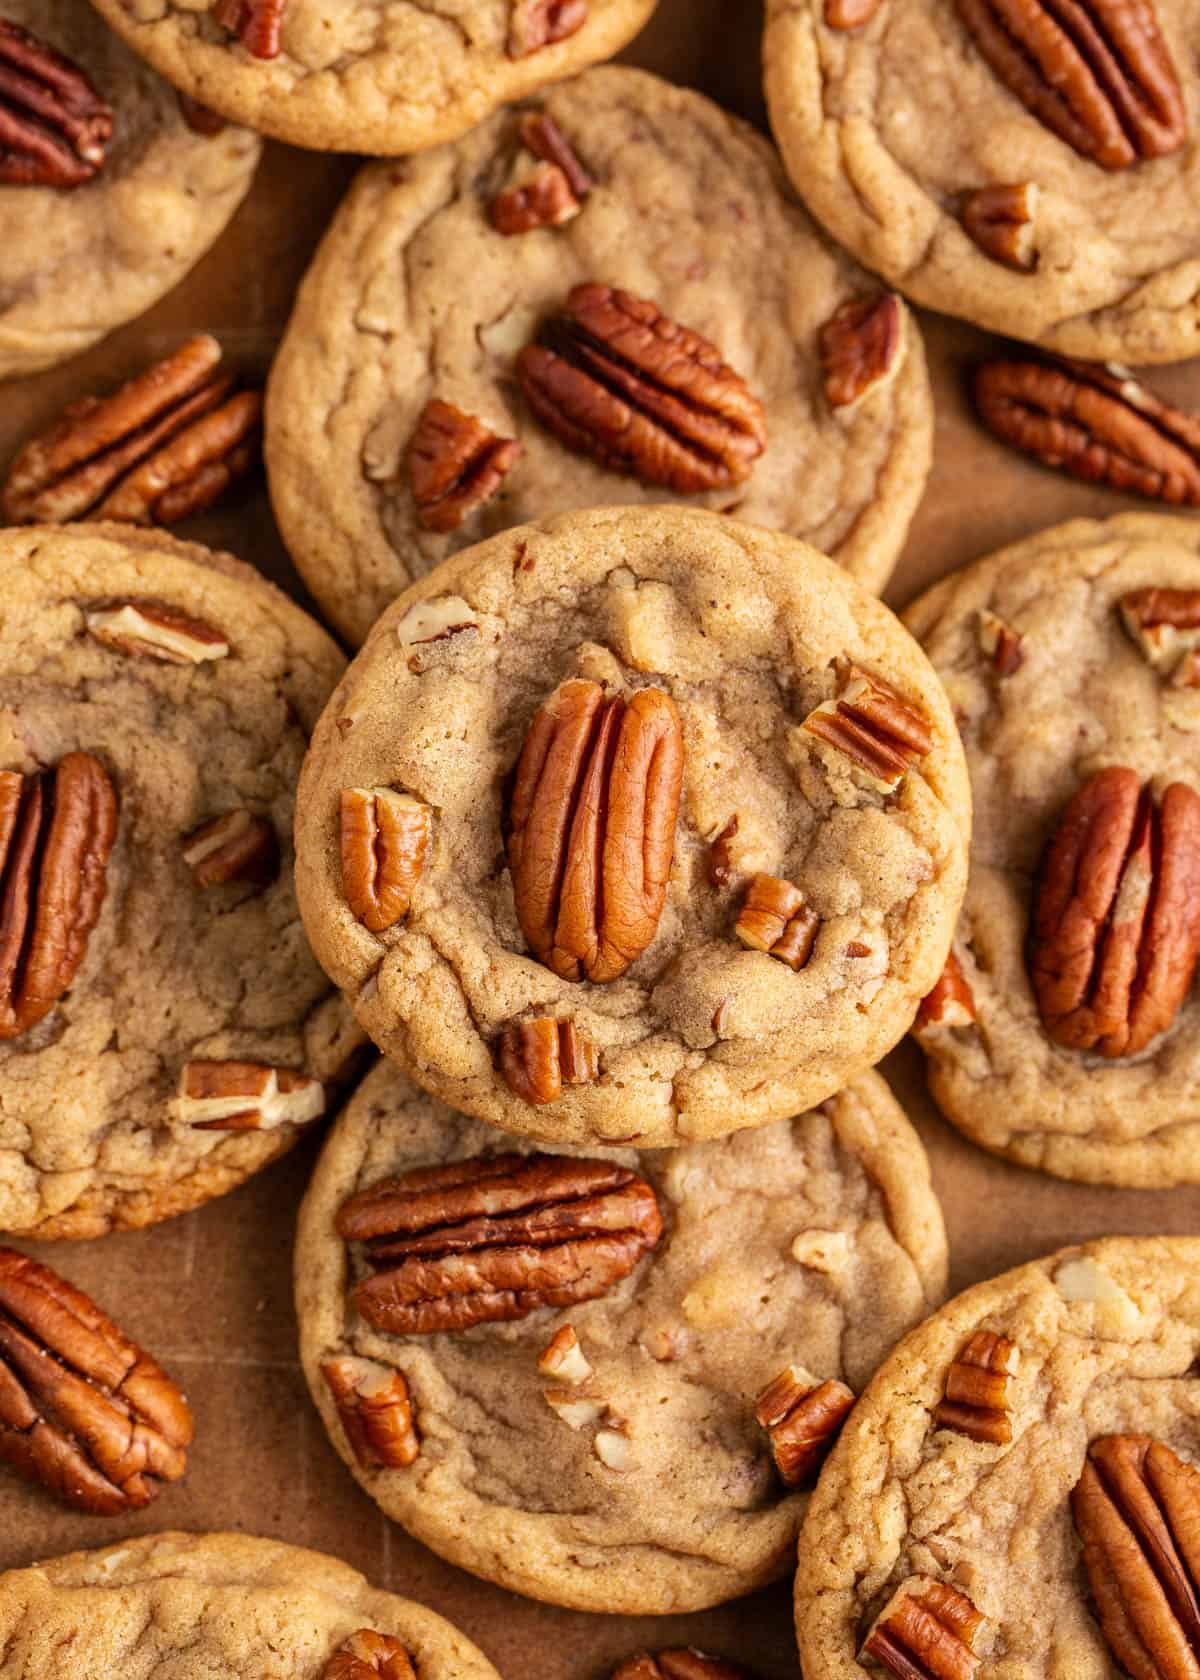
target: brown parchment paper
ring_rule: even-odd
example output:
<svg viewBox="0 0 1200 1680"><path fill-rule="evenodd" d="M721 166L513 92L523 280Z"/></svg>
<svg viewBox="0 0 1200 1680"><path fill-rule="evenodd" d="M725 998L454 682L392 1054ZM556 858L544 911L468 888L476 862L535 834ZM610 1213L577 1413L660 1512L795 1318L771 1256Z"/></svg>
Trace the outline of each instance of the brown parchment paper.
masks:
<svg viewBox="0 0 1200 1680"><path fill-rule="evenodd" d="M603 1680L618 1660L643 1647L690 1643L747 1663L767 1680L796 1680L796 1660L786 1585L703 1616L639 1621L565 1613L524 1601L455 1571L386 1521L346 1473L324 1436L298 1369L290 1280L293 1219L320 1143L313 1137L286 1160L224 1200L150 1231L37 1251L106 1307L184 1383L196 1412L198 1434L187 1480L134 1519L104 1520L73 1514L0 1472L0 1569L166 1527L194 1530L241 1529L328 1551L359 1567L379 1586L419 1598L459 1623L509 1680ZM160 307L81 358L38 378L0 386L0 462L71 399L120 380L197 329L213 330L237 359L264 370L286 318L295 284L355 165L350 161L271 146L250 198L218 247ZM884 1068L927 1143L949 1223L954 1289L1068 1242L1109 1233L1200 1233L1200 1189L1139 1193L1069 1186L999 1162L970 1146L941 1121L925 1093L920 1057L905 1045ZM1078 514L1106 515L1138 504L1035 468L979 431L965 398L965 372L987 342L984 335L941 317L922 318L939 402L935 471L888 598L898 607L943 573L1047 524ZM761 123L758 0L663 0L654 20L627 57L701 90ZM228 510L191 523L183 533L229 549L299 591L261 489ZM1152 374L1156 388L1200 408L1200 362Z"/></svg>

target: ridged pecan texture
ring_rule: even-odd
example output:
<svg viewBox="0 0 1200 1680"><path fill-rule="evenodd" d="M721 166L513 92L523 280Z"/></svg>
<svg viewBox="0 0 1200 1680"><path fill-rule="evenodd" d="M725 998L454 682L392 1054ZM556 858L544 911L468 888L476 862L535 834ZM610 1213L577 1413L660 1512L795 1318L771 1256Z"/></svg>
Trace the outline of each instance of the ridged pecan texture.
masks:
<svg viewBox="0 0 1200 1680"><path fill-rule="evenodd" d="M521 452L517 440L500 437L480 420L437 397L427 402L420 415L407 450L408 472L419 524L442 535L458 529L475 510L496 493Z"/></svg>
<svg viewBox="0 0 1200 1680"><path fill-rule="evenodd" d="M588 19L590 0L512 0L507 50L510 57L519 59L566 39L581 29Z"/></svg>
<svg viewBox="0 0 1200 1680"><path fill-rule="evenodd" d="M237 36L241 44L251 56L262 59L276 58L282 50L282 32L287 0L216 0L212 13L215 22Z"/></svg>
<svg viewBox="0 0 1200 1680"><path fill-rule="evenodd" d="M995 184L976 190L967 196L961 211L962 225L975 244L989 257L1018 272L1030 272L1036 267L1035 222L1040 191L1035 183L1026 182L1018 184Z"/></svg>
<svg viewBox="0 0 1200 1680"><path fill-rule="evenodd" d="M74 188L92 180L104 165L107 144L113 133L113 111L79 68L36 36L8 20L0 19L0 184Z"/></svg>
<svg viewBox="0 0 1200 1680"><path fill-rule="evenodd" d="M973 1680L982 1659L975 1649L986 1620L970 1600L954 1586L925 1577L913 1577L902 1585L878 1619L863 1646L862 1657L870 1659L901 1680Z"/></svg>
<svg viewBox="0 0 1200 1680"><path fill-rule="evenodd" d="M342 1426L359 1463L365 1467L408 1468L418 1459L420 1447L407 1381L401 1372L368 1359L346 1356L324 1362L320 1370L338 1411Z"/></svg>
<svg viewBox="0 0 1200 1680"><path fill-rule="evenodd" d="M613 1674L612 1680L749 1680L746 1671L720 1659L691 1648L676 1648L661 1651L653 1655L644 1652L622 1664Z"/></svg>
<svg viewBox="0 0 1200 1680"><path fill-rule="evenodd" d="M1009 1384L1018 1367L1020 1350L1011 1341L992 1332L978 1331L970 1337L949 1369L943 1398L935 1408L934 1419L939 1426L964 1435L976 1442L1003 1445L1012 1441L1011 1405Z"/></svg>
<svg viewBox="0 0 1200 1680"><path fill-rule="evenodd" d="M407 1651L395 1637L372 1630L360 1630L347 1639L330 1658L323 1673L322 1680L417 1680L416 1672Z"/></svg>
<svg viewBox="0 0 1200 1680"><path fill-rule="evenodd" d="M977 1013L973 992L956 954L951 951L942 974L932 991L922 1000L913 1027L914 1035L921 1037L942 1030L969 1027L977 1021Z"/></svg>
<svg viewBox="0 0 1200 1680"><path fill-rule="evenodd" d="M857 1400L852 1389L837 1379L818 1381L797 1367L789 1365L759 1396L755 1409L756 1420L768 1435L772 1456L782 1480L790 1489L814 1484L822 1466Z"/></svg>
<svg viewBox="0 0 1200 1680"><path fill-rule="evenodd" d="M592 1084L599 1074L599 1054L594 1044L570 1020L539 1017L511 1023L500 1037L498 1060L501 1073L514 1094L535 1105L542 1106L557 1100L565 1087Z"/></svg>
<svg viewBox="0 0 1200 1680"><path fill-rule="evenodd" d="M343 889L351 913L372 933L382 933L406 917L423 871L431 828L432 814L428 806L405 793L387 787L343 789L340 798L340 845Z"/></svg>

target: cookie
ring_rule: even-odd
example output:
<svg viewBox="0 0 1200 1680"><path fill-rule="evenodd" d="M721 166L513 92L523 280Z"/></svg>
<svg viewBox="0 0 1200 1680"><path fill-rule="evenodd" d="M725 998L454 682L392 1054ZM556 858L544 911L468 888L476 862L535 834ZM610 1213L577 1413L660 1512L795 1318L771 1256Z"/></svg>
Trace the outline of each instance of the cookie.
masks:
<svg viewBox="0 0 1200 1680"><path fill-rule="evenodd" d="M132 54L88 7L71 0L5 0L0 28L10 24L34 33L33 44L0 34L0 60L8 73L0 108L7 122L0 168L0 379L30 374L79 353L105 334L147 310L181 280L218 238L248 190L261 152L259 139L242 129L198 130L189 123L175 90ZM65 74L49 53L69 60L67 92L45 94L45 83Z"/></svg>
<svg viewBox="0 0 1200 1680"><path fill-rule="evenodd" d="M645 1614L699 1609L747 1592L790 1568L796 1533L818 1465L855 1395L892 1344L944 1297L945 1234L922 1146L881 1079L869 1074L818 1110L713 1143L660 1152L536 1153L427 1098L386 1062L371 1073L330 1134L301 1215L295 1263L302 1357L311 1392L338 1451L380 1508L448 1560L528 1596L585 1610ZM806 1425L769 1431L755 1419L756 1402L781 1376ZM425 1237L385 1188L409 1175L434 1189L421 1197ZM458 1222L453 1242L443 1229L473 1208L490 1212L487 1230ZM422 1259L399 1260L407 1232Z"/></svg>
<svg viewBox="0 0 1200 1680"><path fill-rule="evenodd" d="M899 1344L860 1400L822 1474L802 1531L795 1599L800 1658L807 1680L861 1680L864 1664L883 1676L1017 1674L1029 1680L1108 1680L1117 1673L1184 1674L1195 1650L1195 1514L1200 1505L1200 1239L1107 1239L1052 1255L967 1290Z"/></svg>
<svg viewBox="0 0 1200 1680"><path fill-rule="evenodd" d="M92 0L130 45L187 94L233 120L295 145L323 150L388 155L419 151L462 135L498 108L620 51L652 15L658 0L395 0L381 7L375 0L352 0L333 12L320 0L225 0L198 6L191 0Z"/></svg>
<svg viewBox="0 0 1200 1680"><path fill-rule="evenodd" d="M1076 521L1051 529L942 580L906 614L950 693L966 748L976 812L971 873L951 969L917 1022L935 1098L953 1124L986 1148L1064 1178L1147 1187L1200 1182L1200 1003L1193 992L1200 869L1200 699L1189 651L1200 643L1200 528L1190 519L1129 514L1106 522Z"/></svg>
<svg viewBox="0 0 1200 1680"><path fill-rule="evenodd" d="M288 1148L325 1106L323 1084L338 1072L340 1008L306 946L290 879L295 784L310 728L344 667L326 633L247 565L154 532L99 525L7 531L0 545L0 1229L44 1237L84 1237L155 1221L226 1191Z"/></svg>
<svg viewBox="0 0 1200 1680"><path fill-rule="evenodd" d="M287 544L321 608L355 644L402 587L460 548L522 522L587 506L683 500L796 534L832 556L869 589L881 589L902 546L930 467L932 406L920 335L907 311L823 238L791 195L773 150L746 125L697 94L635 70L603 67L495 118L458 144L404 164L367 167L334 222L303 285L268 391L267 453L272 499Z"/></svg>
<svg viewBox="0 0 1200 1680"><path fill-rule="evenodd" d="M1200 151L1193 142L1200 106L1192 43L1195 18L1186 0L1137 0L1135 5L1060 8L1038 1L1004 11L984 0L768 0L764 53L769 116L793 182L816 216L861 261L921 304L1075 357L1138 363L1179 361L1200 351L1193 276L1200 245L1194 208L1200 184Z"/></svg>
<svg viewBox="0 0 1200 1680"><path fill-rule="evenodd" d="M378 622L316 729L298 797L297 892L313 948L375 1042L436 1097L508 1131L554 1141L671 1145L789 1116L828 1097L893 1046L941 969L963 888L969 801L960 748L940 684L892 614L830 562L796 540L701 512L639 507L578 512L513 530L461 553L406 591Z"/></svg>
<svg viewBox="0 0 1200 1680"><path fill-rule="evenodd" d="M176 1680L353 1680L364 1674L394 1680L497 1680L495 1668L445 1619L410 1601L372 1588L360 1573L330 1556L269 1540L232 1533L205 1535L166 1533L59 1558L0 1576L0 1677L12 1680L125 1680L133 1673L168 1673Z"/></svg>

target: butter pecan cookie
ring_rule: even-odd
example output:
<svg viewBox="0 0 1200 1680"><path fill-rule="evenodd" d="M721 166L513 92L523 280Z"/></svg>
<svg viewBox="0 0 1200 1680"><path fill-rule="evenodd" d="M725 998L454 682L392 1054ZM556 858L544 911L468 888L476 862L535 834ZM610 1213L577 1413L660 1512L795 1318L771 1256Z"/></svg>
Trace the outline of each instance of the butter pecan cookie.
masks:
<svg viewBox="0 0 1200 1680"><path fill-rule="evenodd" d="M324 150L389 155L419 151L462 135L501 106L619 52L651 17L658 0L351 0L333 9L324 0L92 0L130 45L187 94L235 121L295 145Z"/></svg>
<svg viewBox="0 0 1200 1680"><path fill-rule="evenodd" d="M921 304L1073 356L1144 363L1175 361L1200 351L1200 315L1196 307L1200 238L1195 206L1200 186L1200 88L1193 45L1199 16L1194 0L1104 0L1064 6L1040 0L768 0L764 53L770 119L793 181L815 214L859 259Z"/></svg>
<svg viewBox="0 0 1200 1680"><path fill-rule="evenodd" d="M200 1535L166 1532L0 1574L0 1680L127 1680L131 1674L170 1674L173 1680L424 1680L498 1680L494 1668L450 1622L413 1602L373 1588L357 1571L327 1555L277 1542L233 1533Z"/></svg>
<svg viewBox="0 0 1200 1680"><path fill-rule="evenodd" d="M1200 1239L1111 1239L1059 1252L965 1291L900 1343L859 1400L822 1475L801 1535L796 1611L801 1663L807 1680L860 1680L865 1671L893 1677L1011 1675L1022 1680L1109 1680L1119 1673L1160 1680L1190 1672L1200 1640L1197 1523L1200 1519Z"/></svg>
<svg viewBox="0 0 1200 1680"><path fill-rule="evenodd" d="M553 1140L668 1144L786 1117L827 1097L891 1048L942 968L964 884L969 801L960 746L943 692L919 650L887 609L816 552L790 538L697 511L640 508L592 510L517 528L459 554L405 592L381 618L318 725L298 795L298 898L315 951L377 1044L437 1097L510 1131Z"/></svg>
<svg viewBox="0 0 1200 1680"><path fill-rule="evenodd" d="M267 456L273 502L287 543L312 592L349 640L361 642L374 618L407 583L456 550L521 522L580 507L682 499L798 535L828 553L870 589L881 589L900 550L929 469L933 409L918 330L905 308L826 241L792 197L772 149L748 127L701 96L630 69L601 68L495 119L455 146L404 164L369 166L352 190L306 279L268 389Z"/></svg>
<svg viewBox="0 0 1200 1680"><path fill-rule="evenodd" d="M1159 515L1127 515L1104 522L1076 521L1050 530L946 578L912 606L906 618L947 686L965 743L977 811L971 875L951 965L917 1019L934 1095L951 1121L983 1147L1066 1178L1151 1187L1200 1181L1200 1003L1192 986L1200 939L1200 532L1195 522Z"/></svg>
<svg viewBox="0 0 1200 1680"><path fill-rule="evenodd" d="M639 1614L693 1610L740 1595L785 1572L816 1474L864 1383L889 1348L944 1295L945 1235L923 1148L881 1079L869 1074L818 1110L719 1142L659 1152L536 1153L430 1100L386 1062L372 1072L331 1133L301 1215L295 1265L302 1357L313 1397L342 1457L382 1509L450 1561L522 1593L580 1609Z"/></svg>
<svg viewBox="0 0 1200 1680"><path fill-rule="evenodd" d="M244 130L196 126L204 119L186 115L175 90L136 58L88 7L71 0L5 0L0 13L0 367L0 379L31 373L78 353L111 330L143 312L181 280L220 235L249 188L260 153L259 139Z"/></svg>
<svg viewBox="0 0 1200 1680"><path fill-rule="evenodd" d="M294 787L310 729L343 667L333 643L306 615L240 561L133 528L99 525L10 531L0 535L0 1229L45 1237L84 1237L152 1222L224 1192L285 1150L325 1107L323 1083L338 1073L348 1037L300 926L290 871Z"/></svg>

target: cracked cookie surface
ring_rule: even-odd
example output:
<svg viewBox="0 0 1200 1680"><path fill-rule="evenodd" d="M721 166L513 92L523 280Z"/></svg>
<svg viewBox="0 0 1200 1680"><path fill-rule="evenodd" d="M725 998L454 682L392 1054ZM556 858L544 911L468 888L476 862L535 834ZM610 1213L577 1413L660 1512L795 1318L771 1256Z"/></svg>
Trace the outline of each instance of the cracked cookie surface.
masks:
<svg viewBox="0 0 1200 1680"><path fill-rule="evenodd" d="M826 22L826 0L769 0L764 49L767 94L772 126L796 187L816 215L852 253L919 303L1072 356L1143 363L1177 361L1200 351L1200 244L1194 208L1200 185L1200 88L1193 46L1200 20L1197 0L1153 0L1152 7L1181 87L1192 137L1180 150L1112 171L1080 153L1041 122L988 65L956 7L945 0L884 0L864 28L840 30ZM995 187L1024 187L1037 188L1031 232L1035 268L1021 272L992 257L966 233L961 219L971 194ZM1056 34L1057 8L1046 8L1045 34ZM1103 81L1106 88L1121 84L1122 69Z"/></svg>
<svg viewBox="0 0 1200 1680"><path fill-rule="evenodd" d="M933 1093L948 1119L983 1147L1066 1178L1150 1187L1200 1181L1200 1000L1192 986L1172 1026L1136 1056L1113 1060L1052 1042L1039 1017L1028 961L1030 923L1041 861L1060 814L1087 779L1108 766L1127 766L1158 793L1175 781L1200 789L1200 689L1179 685L1148 662L1124 627L1118 604L1128 593L1148 586L1200 592L1200 528L1191 520L1151 514L1067 523L971 565L936 585L904 615L942 678L958 718L972 781L975 815L970 878L954 949L974 998L975 1023L921 1033ZM993 620L1020 639L1017 668L1002 675L982 637Z"/></svg>
<svg viewBox="0 0 1200 1680"><path fill-rule="evenodd" d="M976 1645L981 1674L1015 1680L1111 1680L1118 1673L1088 1601L1088 1586L1069 1502L1093 1443L1112 1434L1153 1437L1193 1467L1200 1459L1200 1239L1108 1239L1059 1253L991 1279L957 1297L898 1345L861 1398L823 1472L802 1532L795 1604L801 1663L810 1680L862 1680L856 1654L876 1615L903 1582L921 1575L957 1588L986 1619ZM977 1331L1006 1338L1019 1352L1007 1384L1012 1441L991 1445L938 1425L932 1413L943 1399L949 1368Z"/></svg>
<svg viewBox="0 0 1200 1680"><path fill-rule="evenodd" d="M785 1572L808 1493L781 1485L753 1410L759 1394L790 1363L859 1391L888 1348L944 1296L945 1232L921 1144L882 1080L869 1074L818 1110L719 1142L662 1152L608 1151L652 1184L667 1231L657 1248L603 1298L457 1334L399 1337L373 1328L348 1304L347 1291L364 1267L335 1229L345 1200L398 1173L512 1149L510 1142L426 1097L385 1062L370 1074L331 1132L301 1215L295 1264L302 1356L312 1394L341 1456L384 1511L449 1560L522 1593L587 1610L641 1614L695 1609L739 1595ZM422 1445L409 1469L361 1466L320 1371L325 1362L350 1356L404 1374ZM615 1471L596 1457L594 1423L576 1431L543 1397L556 1383L538 1372L538 1357L568 1324L593 1372L573 1396L597 1397L622 1420L630 1467Z"/></svg>
<svg viewBox="0 0 1200 1680"><path fill-rule="evenodd" d="M448 1621L415 1603L374 1588L355 1570L326 1554L232 1532L206 1535L163 1533L88 1552L80 1552L0 1575L0 1680L125 1680L131 1675L170 1674L173 1680L323 1680L328 1662L344 1641L365 1628L400 1641L423 1680L498 1680L493 1666Z"/></svg>
<svg viewBox="0 0 1200 1680"><path fill-rule="evenodd" d="M457 549L524 521L580 507L680 499L569 449L534 417L517 385L514 363L543 320L561 310L573 285L592 281L624 288L708 339L764 405L767 443L745 482L687 499L809 540L872 590L883 588L929 473L932 402L918 329L904 311L899 370L854 408L832 409L822 388L819 330L848 299L879 287L825 239L794 200L772 149L750 128L703 97L638 71L604 67L547 93L535 106L555 123L594 182L577 215L564 224L505 237L490 221L489 205L531 159L519 133L529 110L503 112L461 142L402 165L370 165L352 189L309 272L273 372L268 397L266 452L274 505L293 557L329 617L356 643L400 588ZM421 526L405 455L428 400L440 399L520 444L520 454L495 494L447 535Z"/></svg>
<svg viewBox="0 0 1200 1680"><path fill-rule="evenodd" d="M230 128L209 138L187 127L175 90L131 53L92 11L69 0L5 0L4 18L27 28L79 65L114 111L114 130L103 169L93 180L68 192L44 186L0 185L0 222L5 236L0 248L0 379L28 374L73 356L116 327L145 311L181 280L220 235L250 187L261 145L249 131Z"/></svg>
<svg viewBox="0 0 1200 1680"><path fill-rule="evenodd" d="M380 619L316 729L298 796L297 892L313 948L375 1042L435 1096L507 1130L557 1141L605 1140L647 1146L708 1137L793 1114L829 1096L894 1045L940 972L964 887L969 800L960 745L940 684L894 616L833 564L793 539L700 512L651 508L591 510L515 529L465 551L407 590ZM618 980L571 982L532 958L518 925L504 839L509 779L534 715L558 683L584 677L616 694L657 687L675 702L684 741L682 795L664 907L649 944ZM342 883L339 804L343 788L394 789L431 808L429 846L406 920L373 935L349 907ZM927 721L932 748L888 795L858 783L847 760L801 727L816 708L833 700L847 657L896 686ZM504 1027L536 1016L571 1022L599 1053L598 1077L539 1107L517 1095L493 1065ZM822 920L812 953L799 971L736 938L734 924L753 876L787 877ZM711 844L738 815L724 886L711 885Z"/></svg>
<svg viewBox="0 0 1200 1680"><path fill-rule="evenodd" d="M10 530L0 537L0 769L30 778L80 751L98 758L116 793L117 825L99 915L70 988L47 1016L20 1036L0 1040L0 1229L44 1237L85 1237L152 1222L228 1190L295 1142L299 1125L277 1112L247 1129L199 1129L180 1111L178 1095L185 1065L195 1060L252 1063L328 1079L338 1072L337 1005L308 950L291 885L291 833L295 783L310 731L344 664L320 627L246 565L154 532L98 525ZM217 629L228 638L228 656L182 666L103 643L87 629L90 609L126 600L163 604ZM198 885L183 854L184 841L203 825L234 810L249 810L273 828L281 869L269 882Z"/></svg>

